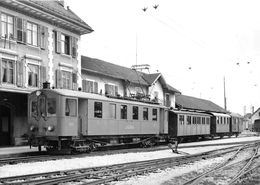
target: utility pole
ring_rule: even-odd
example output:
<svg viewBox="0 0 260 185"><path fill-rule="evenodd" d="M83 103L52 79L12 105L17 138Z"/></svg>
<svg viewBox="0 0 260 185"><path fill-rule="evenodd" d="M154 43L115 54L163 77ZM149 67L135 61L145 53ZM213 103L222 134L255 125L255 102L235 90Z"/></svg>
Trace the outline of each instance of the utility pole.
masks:
<svg viewBox="0 0 260 185"><path fill-rule="evenodd" d="M224 109L227 110L226 99L226 94L225 81L225 75L224 78Z"/></svg>

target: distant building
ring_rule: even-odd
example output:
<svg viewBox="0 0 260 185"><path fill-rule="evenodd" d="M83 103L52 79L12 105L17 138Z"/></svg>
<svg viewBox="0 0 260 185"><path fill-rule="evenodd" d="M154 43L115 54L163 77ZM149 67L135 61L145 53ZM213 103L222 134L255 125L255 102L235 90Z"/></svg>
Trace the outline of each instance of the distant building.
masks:
<svg viewBox="0 0 260 185"><path fill-rule="evenodd" d="M73 12L69 8L65 8L63 1L49 1L27 0L10 0L6 1L1 1L0 6L1 9L0 14L1 19L0 26L0 145L16 145L21 143L26 134L28 128L27 117L27 94L34 90L42 87L42 83L46 81L50 81L51 87L77 90L81 85L81 55L79 51L80 36L92 32L92 28L83 21Z"/></svg>

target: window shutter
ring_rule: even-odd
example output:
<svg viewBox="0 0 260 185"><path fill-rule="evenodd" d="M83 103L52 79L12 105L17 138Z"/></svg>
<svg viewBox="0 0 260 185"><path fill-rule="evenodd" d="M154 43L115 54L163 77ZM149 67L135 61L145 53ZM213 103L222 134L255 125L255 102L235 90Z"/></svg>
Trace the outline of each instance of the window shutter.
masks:
<svg viewBox="0 0 260 185"><path fill-rule="evenodd" d="M85 92L86 92L86 80L82 80L82 91Z"/></svg>
<svg viewBox="0 0 260 185"><path fill-rule="evenodd" d="M40 47L41 45L41 34L42 26L38 25L37 26L37 46Z"/></svg>
<svg viewBox="0 0 260 185"><path fill-rule="evenodd" d="M46 70L46 66L40 66L40 87L42 88L43 87L43 83L46 82L47 78L46 77L47 71Z"/></svg>
<svg viewBox="0 0 260 185"><path fill-rule="evenodd" d="M73 86L73 90L77 90L77 73L72 73L72 80Z"/></svg>
<svg viewBox="0 0 260 185"><path fill-rule="evenodd" d="M105 94L108 94L109 93L109 89L107 88L109 88L107 83L106 85L105 83Z"/></svg>
<svg viewBox="0 0 260 185"><path fill-rule="evenodd" d="M47 34L48 30L48 28L43 26L41 26L40 37L40 48L42 49L46 49L47 38L49 38L47 36L48 32Z"/></svg>
<svg viewBox="0 0 260 185"><path fill-rule="evenodd" d="M94 82L94 93L98 93L98 83L96 82Z"/></svg>
<svg viewBox="0 0 260 185"><path fill-rule="evenodd" d="M56 31L55 34L55 47L56 53L61 53L61 32Z"/></svg>
<svg viewBox="0 0 260 185"><path fill-rule="evenodd" d="M71 53L73 58L77 58L77 43L78 39L74 37L72 37L72 52Z"/></svg>
<svg viewBox="0 0 260 185"><path fill-rule="evenodd" d="M21 61L17 61L16 66L16 75L17 79L16 77L17 86L19 87L23 87L24 83L22 82L24 82L23 78L24 74L23 76L24 66L23 61L19 60Z"/></svg>
<svg viewBox="0 0 260 185"><path fill-rule="evenodd" d="M23 24L22 33L22 41L23 43L27 43L26 37L27 39L26 35L27 27L27 21L26 20L22 20L22 26Z"/></svg>
<svg viewBox="0 0 260 185"><path fill-rule="evenodd" d="M56 88L60 89L61 87L62 89L62 77L61 70L56 70Z"/></svg>
<svg viewBox="0 0 260 185"><path fill-rule="evenodd" d="M118 86L115 86L115 94L117 97L118 93Z"/></svg>

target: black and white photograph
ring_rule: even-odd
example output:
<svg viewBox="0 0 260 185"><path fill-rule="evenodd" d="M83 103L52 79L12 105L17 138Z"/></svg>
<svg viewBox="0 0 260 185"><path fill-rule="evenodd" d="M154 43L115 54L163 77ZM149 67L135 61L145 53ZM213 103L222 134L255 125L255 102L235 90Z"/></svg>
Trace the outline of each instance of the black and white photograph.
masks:
<svg viewBox="0 0 260 185"><path fill-rule="evenodd" d="M260 1L255 0L89 0L0 0L0 185L166 185L260 185L260 73Z"/></svg>

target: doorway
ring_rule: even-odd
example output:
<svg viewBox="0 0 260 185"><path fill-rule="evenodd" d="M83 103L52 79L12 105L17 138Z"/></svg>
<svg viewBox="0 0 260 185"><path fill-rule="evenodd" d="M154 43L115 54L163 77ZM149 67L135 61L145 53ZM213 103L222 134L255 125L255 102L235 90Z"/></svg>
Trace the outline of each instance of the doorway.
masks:
<svg viewBox="0 0 260 185"><path fill-rule="evenodd" d="M7 106L1 105L0 106L0 146L6 146L11 144L11 110Z"/></svg>

